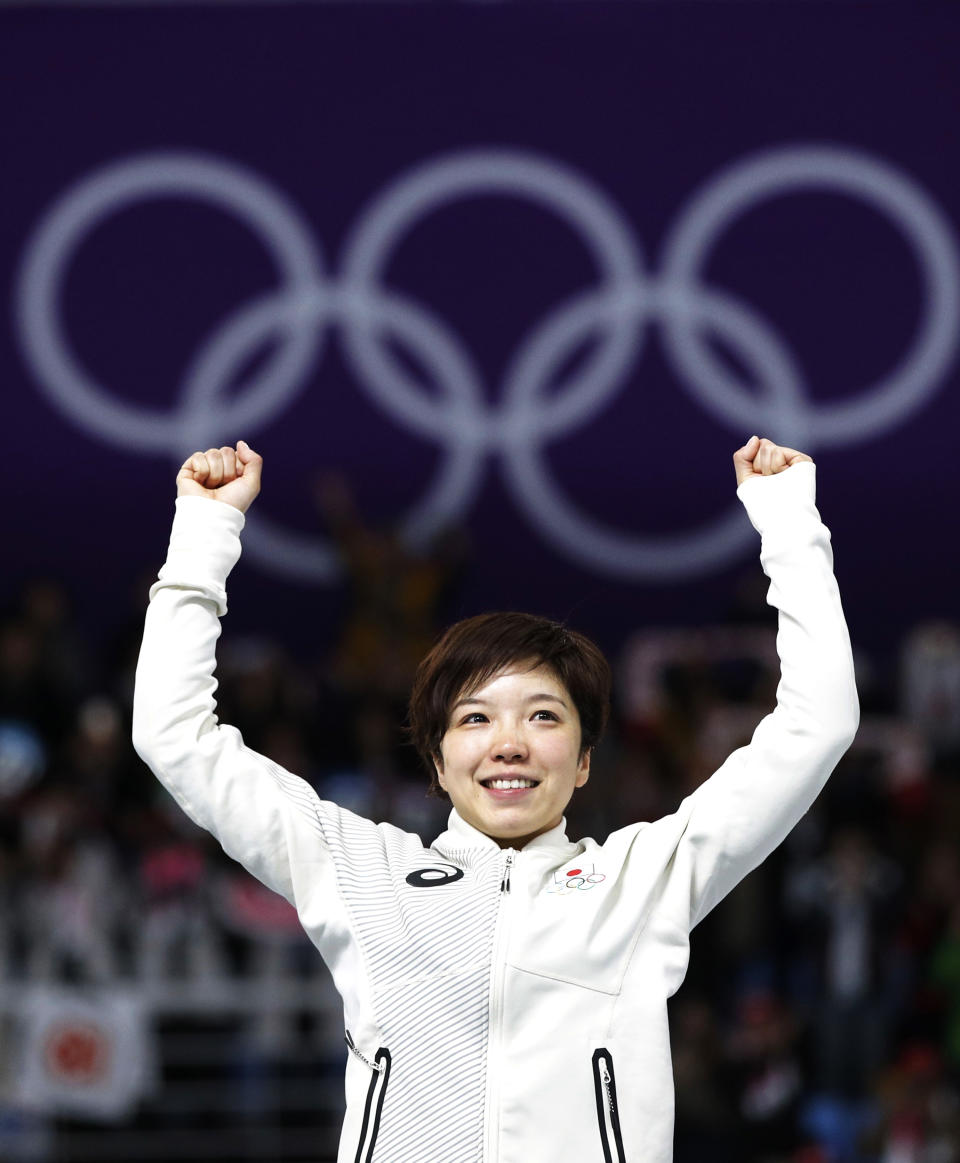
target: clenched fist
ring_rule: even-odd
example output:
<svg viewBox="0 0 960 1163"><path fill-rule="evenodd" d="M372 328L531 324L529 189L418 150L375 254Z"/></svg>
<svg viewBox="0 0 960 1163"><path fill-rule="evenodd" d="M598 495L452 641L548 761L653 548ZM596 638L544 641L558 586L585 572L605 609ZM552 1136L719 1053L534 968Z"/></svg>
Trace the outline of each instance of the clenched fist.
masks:
<svg viewBox="0 0 960 1163"><path fill-rule="evenodd" d="M784 446L778 446L768 439L752 436L747 443L733 454L734 467L738 486L752 477L774 475L800 462L811 462L812 458L808 455Z"/></svg>
<svg viewBox="0 0 960 1163"><path fill-rule="evenodd" d="M246 511L259 492L263 457L256 453L243 441L239 441L235 449L225 446L194 453L186 460L177 475L177 496L197 496L229 504L242 512Z"/></svg>

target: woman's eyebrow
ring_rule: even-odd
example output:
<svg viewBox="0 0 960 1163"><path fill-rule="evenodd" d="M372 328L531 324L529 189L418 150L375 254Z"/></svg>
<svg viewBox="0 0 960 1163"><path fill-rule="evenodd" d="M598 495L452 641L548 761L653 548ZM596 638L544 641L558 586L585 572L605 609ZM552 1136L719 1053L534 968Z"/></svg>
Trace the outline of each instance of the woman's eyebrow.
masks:
<svg viewBox="0 0 960 1163"><path fill-rule="evenodd" d="M568 704L560 697L554 694L547 692L537 692L526 697L525 702L527 703L547 701L555 702L566 708ZM477 696L471 696L460 699L456 702L452 709L455 710L463 706L471 704L483 706L487 705L489 701Z"/></svg>
<svg viewBox="0 0 960 1163"><path fill-rule="evenodd" d="M546 692L539 692L529 696L526 701L528 702L552 701L557 703L566 708L567 704L560 696Z"/></svg>

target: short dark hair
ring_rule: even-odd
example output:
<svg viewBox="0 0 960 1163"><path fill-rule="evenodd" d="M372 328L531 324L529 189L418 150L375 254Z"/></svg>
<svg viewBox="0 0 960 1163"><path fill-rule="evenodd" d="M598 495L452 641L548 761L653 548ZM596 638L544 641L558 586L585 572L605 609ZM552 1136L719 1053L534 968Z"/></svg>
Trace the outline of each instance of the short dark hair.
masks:
<svg viewBox="0 0 960 1163"><path fill-rule="evenodd" d="M409 704L410 738L431 774L431 792L441 794L434 765L441 759L441 742L449 724L450 711L456 700L479 689L497 672L520 663L548 667L569 693L577 709L581 727L580 756L593 748L601 737L609 715L611 680L610 666L600 649L587 637L547 618L520 612L495 612L472 617L453 624L441 637L417 667Z"/></svg>

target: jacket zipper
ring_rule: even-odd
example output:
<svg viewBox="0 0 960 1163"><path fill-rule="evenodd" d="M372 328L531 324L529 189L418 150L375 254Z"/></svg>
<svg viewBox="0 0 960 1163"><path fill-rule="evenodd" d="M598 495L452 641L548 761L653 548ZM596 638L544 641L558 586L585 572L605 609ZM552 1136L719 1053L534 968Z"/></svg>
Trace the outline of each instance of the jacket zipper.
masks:
<svg viewBox="0 0 960 1163"><path fill-rule="evenodd" d="M626 1163L620 1124L613 1063L611 1053L605 1048L599 1048L594 1052L592 1061L599 1128L605 1163Z"/></svg>
<svg viewBox="0 0 960 1163"><path fill-rule="evenodd" d="M499 1132L499 1086L502 1072L500 1058L502 1050L503 989L506 961L505 952L507 945L507 918L509 914L509 897L511 890L511 871L517 853L512 849L508 849L505 855L500 884L500 899L495 928L492 961L492 976L490 1002L489 1038L487 1058L487 1138L484 1158L486 1163L497 1163Z"/></svg>
<svg viewBox="0 0 960 1163"><path fill-rule="evenodd" d="M373 1061L366 1057L356 1046L349 1031L346 1031L345 1040L350 1051L372 1071L365 1103L355 1163L371 1163L379 1129L381 1115L391 1064L391 1058L388 1050L382 1047L377 1050Z"/></svg>
<svg viewBox="0 0 960 1163"><path fill-rule="evenodd" d="M513 850L507 850L507 853L500 888L501 893L510 893L511 871L514 858L514 854Z"/></svg>

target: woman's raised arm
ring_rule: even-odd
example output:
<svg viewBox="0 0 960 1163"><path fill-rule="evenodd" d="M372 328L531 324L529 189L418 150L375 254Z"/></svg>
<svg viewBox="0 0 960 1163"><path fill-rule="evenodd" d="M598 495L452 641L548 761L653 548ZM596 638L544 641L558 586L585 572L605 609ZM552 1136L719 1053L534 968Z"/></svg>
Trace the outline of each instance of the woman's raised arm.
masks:
<svg viewBox="0 0 960 1163"><path fill-rule="evenodd" d="M220 617L226 613L226 578L240 556L240 538L245 511L259 493L262 459L242 441L234 448L225 447L191 455L177 474L178 497L167 559L153 587L137 671L132 738L139 754L195 822L211 832L229 854L267 885L293 902L301 874L314 882L329 860L323 838L319 798L308 784L244 745L239 730L220 723L216 711L215 649L220 632Z"/></svg>

